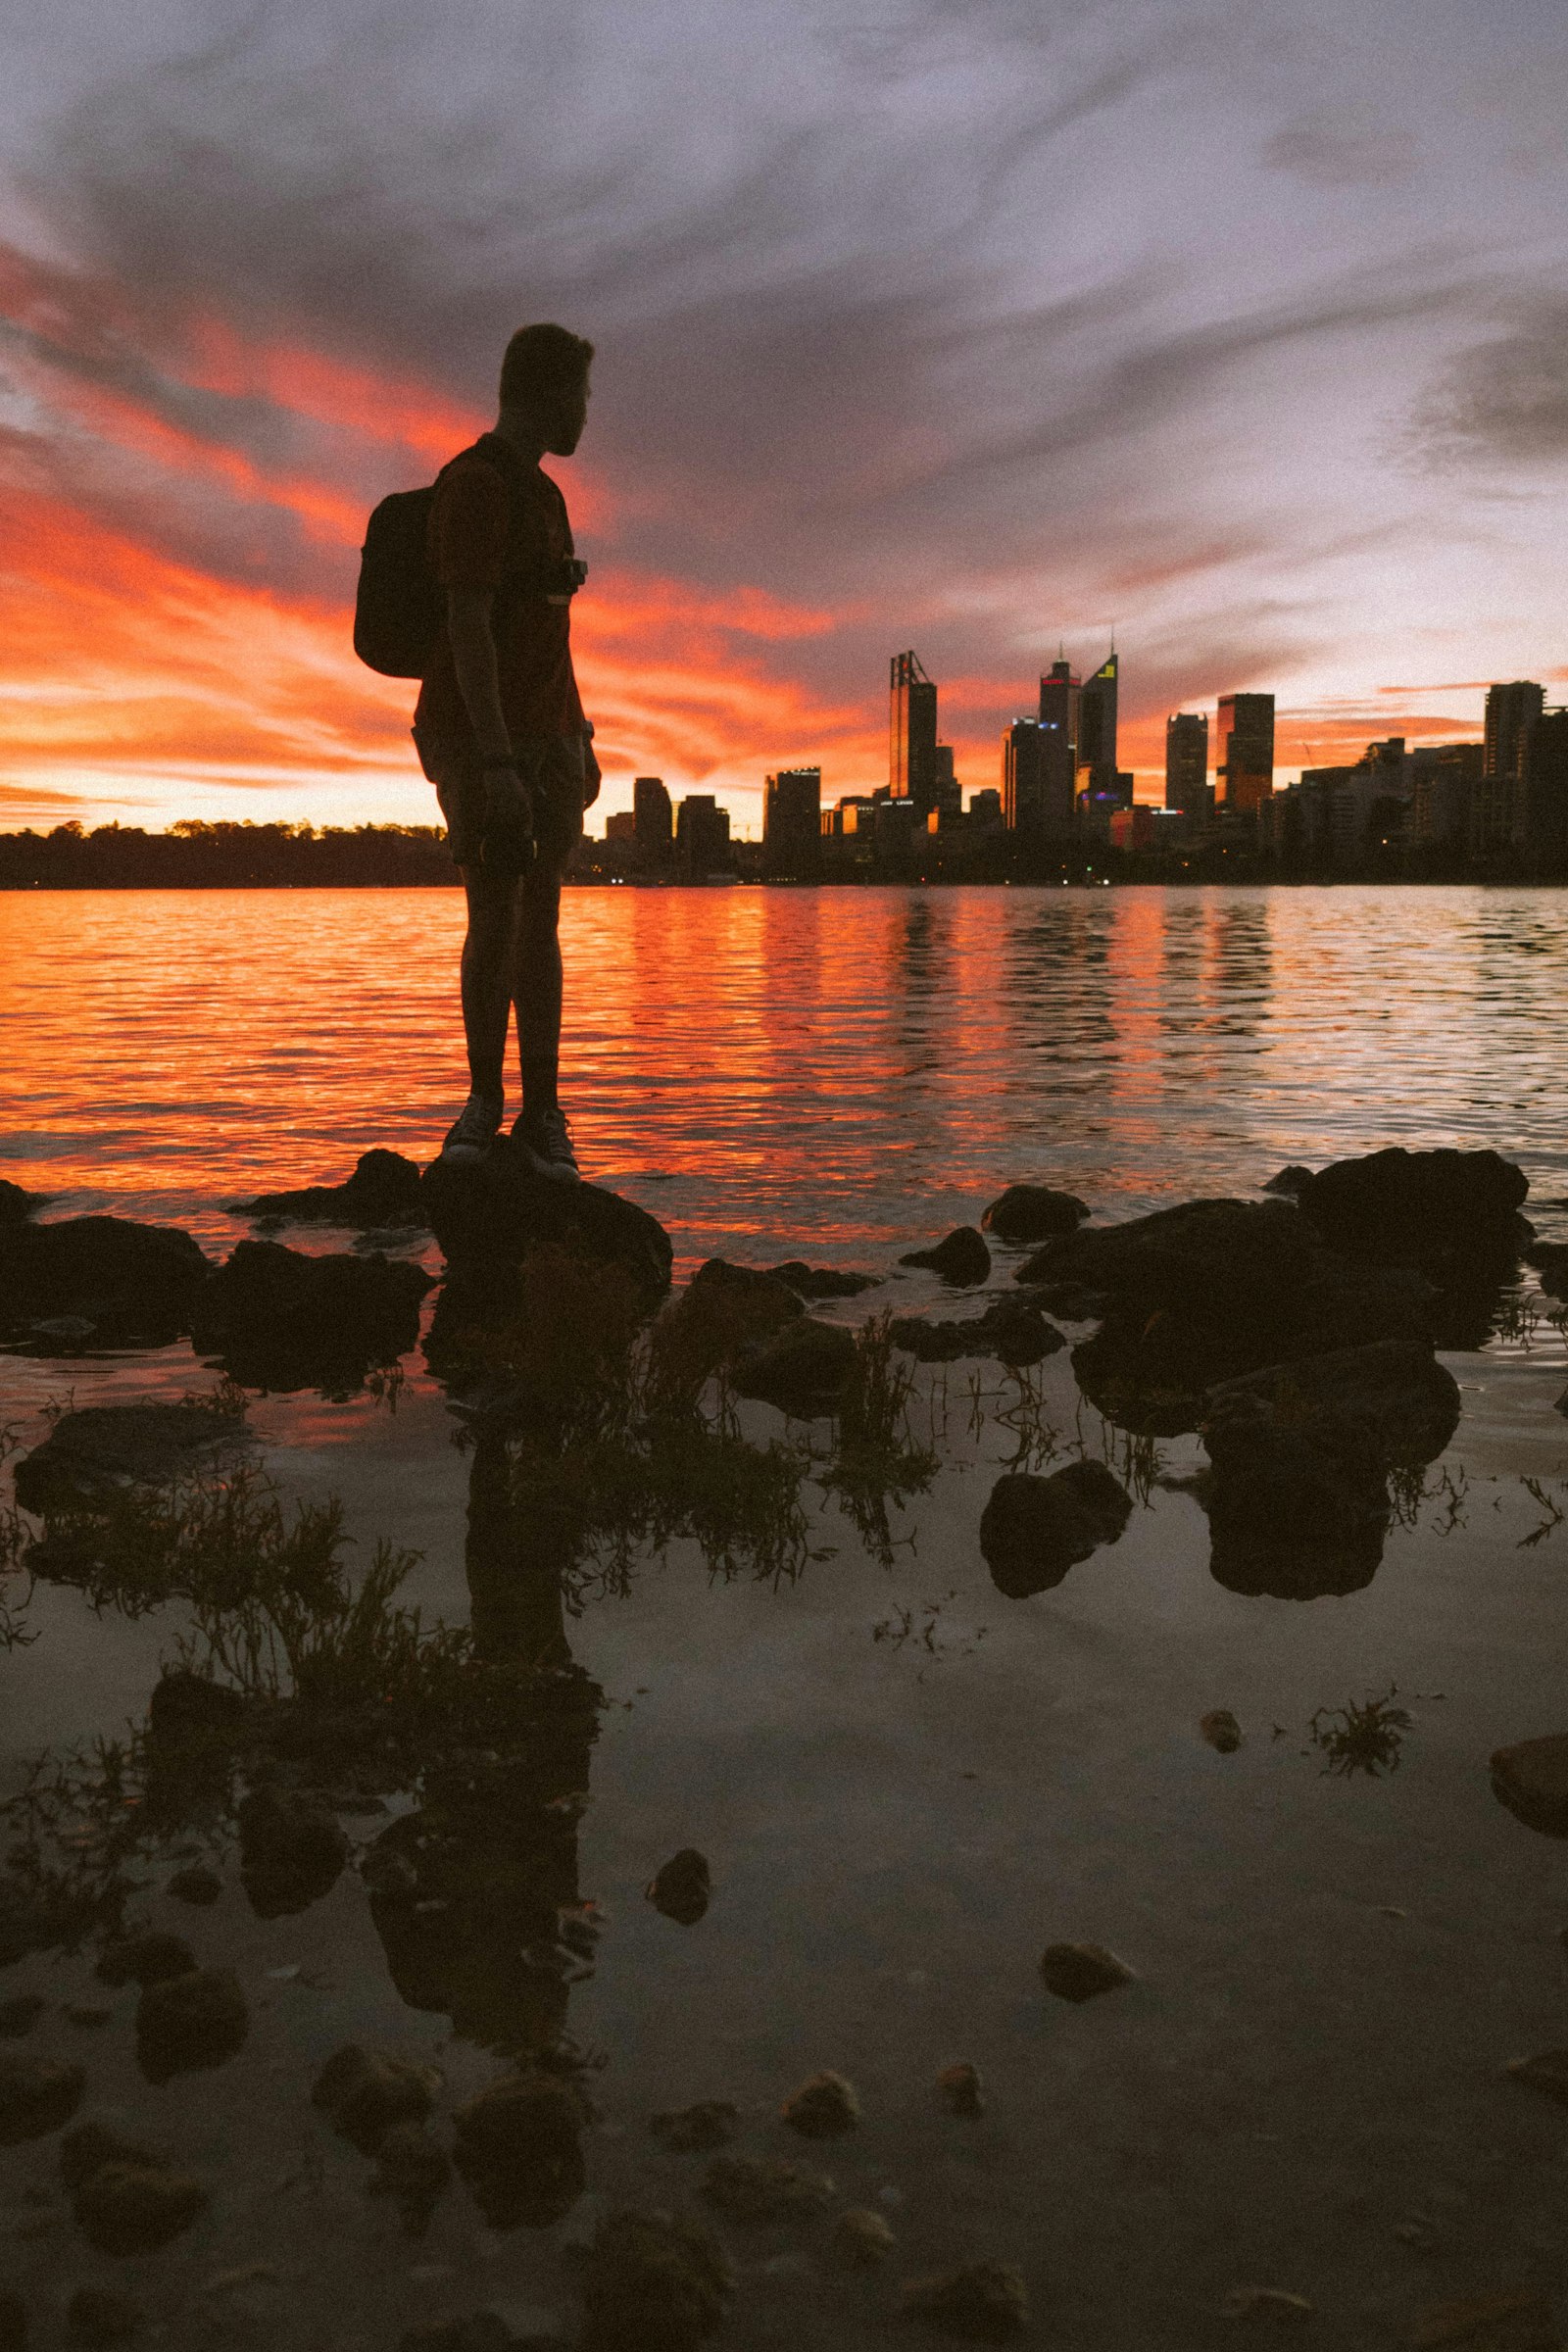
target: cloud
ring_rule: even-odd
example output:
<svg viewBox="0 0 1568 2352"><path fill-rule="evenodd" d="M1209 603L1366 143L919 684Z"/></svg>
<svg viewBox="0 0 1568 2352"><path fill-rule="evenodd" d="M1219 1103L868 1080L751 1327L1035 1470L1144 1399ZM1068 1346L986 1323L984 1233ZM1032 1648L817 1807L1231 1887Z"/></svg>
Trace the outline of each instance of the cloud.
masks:
<svg viewBox="0 0 1568 2352"><path fill-rule="evenodd" d="M1568 459L1568 298L1554 296L1539 303L1509 330L1464 352L1448 368L1416 415L1413 437L1415 451L1442 466L1469 463L1532 466Z"/></svg>
<svg viewBox="0 0 1568 2352"><path fill-rule="evenodd" d="M1388 121L1357 122L1341 115L1313 114L1283 126L1264 142L1261 152L1264 163L1273 170L1287 172L1311 185L1332 189L1391 186L1410 179L1419 166L1420 148L1413 131Z"/></svg>

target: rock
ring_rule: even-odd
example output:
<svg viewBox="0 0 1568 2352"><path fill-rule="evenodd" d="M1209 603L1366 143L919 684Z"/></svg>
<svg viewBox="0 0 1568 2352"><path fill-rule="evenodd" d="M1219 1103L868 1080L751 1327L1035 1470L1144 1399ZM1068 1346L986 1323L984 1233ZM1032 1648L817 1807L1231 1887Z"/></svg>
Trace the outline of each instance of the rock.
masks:
<svg viewBox="0 0 1568 2352"><path fill-rule="evenodd" d="M237 1977L227 1971L203 1970L148 1985L141 1994L136 2021L138 2056L144 2075L157 2084L179 2073L220 2066L241 2047L248 2030L248 2009Z"/></svg>
<svg viewBox="0 0 1568 2352"><path fill-rule="evenodd" d="M1239 1721L1231 1710L1222 1708L1210 1711L1200 1719L1199 1729L1204 1740L1222 1754L1235 1753L1243 1742L1243 1733Z"/></svg>
<svg viewBox="0 0 1568 2352"><path fill-rule="evenodd" d="M1534 1245L1524 1252L1527 1259L1539 1272L1542 1291L1548 1297L1561 1299L1568 1297L1568 1243L1546 1243Z"/></svg>
<svg viewBox="0 0 1568 2352"><path fill-rule="evenodd" d="M427 1218L449 1261L518 1262L537 1247L567 1247L590 1260L619 1266L647 1305L656 1305L669 1287L672 1248L662 1226L645 1210L602 1188L586 1183L568 1186L535 1177L518 1155L502 1149L471 1168L455 1168L439 1159L426 1169L420 1185Z"/></svg>
<svg viewBox="0 0 1568 2352"><path fill-rule="evenodd" d="M1132 1511L1131 1500L1122 1486L1102 1464L1080 1460L1046 1478L1026 1473L1005 1473L996 1481L979 1525L981 1548L996 1587L1009 1597L1025 1597L1060 1585L1072 1564L1089 1557L1101 1545L1118 1540Z"/></svg>
<svg viewBox="0 0 1568 2352"><path fill-rule="evenodd" d="M1135 1981L1135 1972L1106 1948L1094 1943L1063 1943L1051 1944L1041 1957L1040 1972L1048 1989L1057 1997L1079 2004Z"/></svg>
<svg viewBox="0 0 1568 2352"><path fill-rule="evenodd" d="M62 1414L42 1444L19 1460L16 1470L16 1496L23 1509L38 1514L103 1507L136 1486L162 1486L233 1457L248 1442L239 1418L201 1405L143 1403L93 1407Z"/></svg>
<svg viewBox="0 0 1568 2352"><path fill-rule="evenodd" d="M856 2090L840 2074L824 2070L808 2079L781 2107L781 2120L802 2135L811 2137L837 2136L855 2129L860 2118L860 2106Z"/></svg>
<svg viewBox="0 0 1568 2352"><path fill-rule="evenodd" d="M153 1689L149 1703L149 1729L154 1740L163 1744L180 1745L229 1742L243 1731L247 1718L246 1702L239 1691L193 1672L167 1669Z"/></svg>
<svg viewBox="0 0 1568 2352"><path fill-rule="evenodd" d="M487 2220L495 2227L546 2227L568 2212L586 2185L580 2135L586 2117L582 2099L566 2080L540 2073L520 2073L499 2079L459 2108L454 2118L457 2164Z"/></svg>
<svg viewBox="0 0 1568 2352"><path fill-rule="evenodd" d="M672 2219L668 2214L620 2211L606 2216L596 2232L583 2278L584 2324L581 2352L689 2352L717 2332L734 2286L733 2267L714 2234L699 2222Z"/></svg>
<svg viewBox="0 0 1568 2352"><path fill-rule="evenodd" d="M1448 2352L1449 2347L1463 2347L1465 2352L1553 2352L1561 2340L1552 2319L1552 2303L1546 2294L1535 2290L1515 2289L1456 2299L1430 2306L1418 2315L1405 2338L1412 2352Z"/></svg>
<svg viewBox="0 0 1568 2352"><path fill-rule="evenodd" d="M207 2193L193 2178L156 2162L110 2162L93 2171L77 2188L74 2199L76 2222L91 2244L109 2255L124 2257L152 2251L170 2242L192 2225L208 2203Z"/></svg>
<svg viewBox="0 0 1568 2352"><path fill-rule="evenodd" d="M313 2104L329 2114L336 2130L367 2155L376 2155L387 2132L395 2126L422 2123L431 2111L443 2078L436 2068L400 2059L388 2053L352 2044L340 2048L323 2066L312 2089Z"/></svg>
<svg viewBox="0 0 1568 2352"><path fill-rule="evenodd" d="M85 2075L79 2066L0 2054L0 2145L11 2145L36 2138L58 2130L71 2119L79 2104L85 2085Z"/></svg>
<svg viewBox="0 0 1568 2352"><path fill-rule="evenodd" d="M346 1182L262 1195L250 1200L228 1204L230 1214L307 1223L323 1223L364 1230L423 1227L425 1216L418 1165L395 1152L377 1148L362 1154Z"/></svg>
<svg viewBox="0 0 1568 2352"><path fill-rule="evenodd" d="M1492 1151L1464 1152L1448 1149L1415 1152L1395 1148L1328 1165L1298 1190L1300 1212L1339 1251L1383 1263L1445 1270L1453 1259L1517 1240L1516 1219L1530 1189L1523 1170Z"/></svg>
<svg viewBox="0 0 1568 2352"><path fill-rule="evenodd" d="M1296 1199L1313 1180L1313 1171L1298 1163L1291 1163L1262 1185L1260 1189L1266 1194Z"/></svg>
<svg viewBox="0 0 1568 2352"><path fill-rule="evenodd" d="M830 2205L837 2193L833 2180L812 2168L789 2159L719 2154L711 2159L704 2174L703 2194L709 2201L738 2223L759 2225L812 2214Z"/></svg>
<svg viewBox="0 0 1568 2352"><path fill-rule="evenodd" d="M1031 1302L1016 1298L1000 1298L979 1317L960 1321L940 1321L921 1317L896 1318L889 1327L893 1345L926 1362L946 1362L965 1356L995 1357L1013 1367L1034 1364L1066 1345L1065 1337Z"/></svg>
<svg viewBox="0 0 1568 2352"><path fill-rule="evenodd" d="M1527 1826L1551 1836L1568 1837L1568 1735L1551 1735L1515 1743L1494 1751L1490 1765L1493 1788L1499 1800Z"/></svg>
<svg viewBox="0 0 1568 2352"><path fill-rule="evenodd" d="M979 1231L971 1227L960 1227L953 1230L942 1242L929 1249L906 1253L898 1260L901 1264L933 1270L946 1282L956 1287L972 1287L987 1281L991 1271L990 1252Z"/></svg>
<svg viewBox="0 0 1568 2352"><path fill-rule="evenodd" d="M67 2331L72 2341L92 2347L110 2346L129 2340L142 2328L143 2316L139 2306L119 2290L81 2287L72 2296L66 2313Z"/></svg>
<svg viewBox="0 0 1568 2352"><path fill-rule="evenodd" d="M196 1957L180 1937L166 1933L150 1931L108 1944L101 1955L93 1973L103 1982L116 1987L133 1982L142 1986L171 1978L190 1974L197 1969Z"/></svg>
<svg viewBox="0 0 1568 2352"><path fill-rule="evenodd" d="M31 1951L74 1942L95 1926L97 1906L90 1891L59 1884L48 1885L0 1872L0 1969L11 1966Z"/></svg>
<svg viewBox="0 0 1568 2352"><path fill-rule="evenodd" d="M1568 2049L1556 2049L1509 2062L1506 2071L1513 2079L1542 2093L1559 2104L1568 2105Z"/></svg>
<svg viewBox="0 0 1568 2352"><path fill-rule="evenodd" d="M730 1368L731 1385L739 1396L766 1401L793 1417L808 1419L827 1416L837 1410L856 1365L855 1340L851 1331L807 1317L786 1324L767 1337L743 1346Z"/></svg>
<svg viewBox="0 0 1568 2352"><path fill-rule="evenodd" d="M370 2185L371 2193L391 2197L398 2203L405 2227L413 2235L421 2232L450 2181L453 2166L445 2148L418 2121L395 2123L383 2132L376 2152L378 2170Z"/></svg>
<svg viewBox="0 0 1568 2352"><path fill-rule="evenodd" d="M936 2078L937 2088L950 2112L956 2116L971 2118L980 2116L984 2111L982 2079L977 2069L968 2061L956 2063L942 2070Z"/></svg>
<svg viewBox="0 0 1568 2352"><path fill-rule="evenodd" d="M842 1298L857 1296L878 1285L880 1277L864 1272L828 1268L812 1268L799 1260L790 1260L766 1270L772 1278L785 1283L801 1299L811 1300Z"/></svg>
<svg viewBox="0 0 1568 2352"><path fill-rule="evenodd" d="M711 1890L710 1867L705 1857L694 1848L682 1849L663 1864L645 1889L647 1897L662 1914L684 1926L696 1925L705 1915L710 1903Z"/></svg>
<svg viewBox="0 0 1568 2352"><path fill-rule="evenodd" d="M748 1342L761 1340L804 1315L802 1300L793 1289L772 1275L714 1259L706 1262L676 1298L664 1308L653 1330L656 1361L695 1391L711 1373L729 1364Z"/></svg>
<svg viewBox="0 0 1568 2352"><path fill-rule="evenodd" d="M194 1301L212 1270L208 1259L189 1233L112 1217L86 1217L43 1225L15 1220L0 1226L0 1335L16 1336L43 1318L78 1317L88 1325L97 1341L164 1345L187 1330Z"/></svg>
<svg viewBox="0 0 1568 2352"><path fill-rule="evenodd" d="M42 1205L48 1197L33 1194L10 1180L0 1179L0 1225L24 1221Z"/></svg>
<svg viewBox="0 0 1568 2352"><path fill-rule="evenodd" d="M27 2352L28 2323L26 2308L21 2297L11 2292L0 2290L0 2352ZM14 1192L20 1188L10 1187Z"/></svg>
<svg viewBox="0 0 1568 2352"><path fill-rule="evenodd" d="M90 2118L65 2134L59 2146L58 2170L65 2188L74 2192L105 2166L158 2167L164 2160L160 2154L123 2136L118 2129L96 2118Z"/></svg>
<svg viewBox="0 0 1568 2352"><path fill-rule="evenodd" d="M198 1350L216 1353L226 1370L245 1384L288 1392L312 1385L357 1388L368 1367L393 1362L418 1341L419 1304L434 1280L421 1267L375 1252L307 1255L270 1241L240 1241L223 1267L212 1275L194 1307L193 1340Z"/></svg>
<svg viewBox="0 0 1568 2352"><path fill-rule="evenodd" d="M109 2023L114 2011L109 2005L86 2003L70 2004L63 2010L68 2022L80 2029L95 2030Z"/></svg>
<svg viewBox="0 0 1568 2352"><path fill-rule="evenodd" d="M1461 1400L1457 1383L1425 1342L1387 1340L1269 1367L1215 1386L1204 1400L1204 1430L1235 1418L1266 1418L1293 1426L1316 1422L1326 1417L1353 1422L1370 1432L1388 1464L1420 1467L1435 1459L1450 1442L1460 1418Z"/></svg>
<svg viewBox="0 0 1568 2352"><path fill-rule="evenodd" d="M884 2218L867 2208L849 2208L838 2218L829 2242L830 2253L839 2266L847 2268L869 2268L887 2259L897 2245L896 2235Z"/></svg>
<svg viewBox="0 0 1568 2352"><path fill-rule="evenodd" d="M28 2033L46 2006L44 1999L36 1995L20 1995L0 2004L0 2038L21 2038Z"/></svg>
<svg viewBox="0 0 1568 2352"><path fill-rule="evenodd" d="M217 1902L222 1891L222 1882L216 1872L202 1865L191 1865L174 1874L167 1884L167 1893L193 1906L205 1907Z"/></svg>
<svg viewBox="0 0 1568 2352"><path fill-rule="evenodd" d="M1315 2307L1307 2299L1286 2290L1259 2286L1244 2285L1231 2289L1220 2305L1220 2316L1229 2319L1246 2319L1258 2318L1280 2321L1301 2320L1312 2316Z"/></svg>
<svg viewBox="0 0 1568 2352"><path fill-rule="evenodd" d="M332 1889L345 1866L350 1849L347 1837L334 1820L307 1798L264 1786L250 1792L238 1808L242 1884L256 1915L264 1919L300 1913Z"/></svg>
<svg viewBox="0 0 1568 2352"><path fill-rule="evenodd" d="M1091 1215L1086 1203L1071 1194L1041 1185L1013 1184L985 1209L981 1226L1003 1242L1014 1244L1038 1243L1073 1231Z"/></svg>
<svg viewBox="0 0 1568 2352"><path fill-rule="evenodd" d="M901 2316L924 2321L956 2337L979 2342L1006 2342L1026 2329L1029 2318L1027 2291L1021 2272L1013 2266L988 2260L960 2265L948 2271L905 2283L900 2297Z"/></svg>
<svg viewBox="0 0 1568 2352"><path fill-rule="evenodd" d="M722 2101L703 2101L683 2109L656 2114L650 2118L650 2130L670 2148L682 2152L710 2149L728 2144L735 2136L739 2128L739 2110L733 2103Z"/></svg>

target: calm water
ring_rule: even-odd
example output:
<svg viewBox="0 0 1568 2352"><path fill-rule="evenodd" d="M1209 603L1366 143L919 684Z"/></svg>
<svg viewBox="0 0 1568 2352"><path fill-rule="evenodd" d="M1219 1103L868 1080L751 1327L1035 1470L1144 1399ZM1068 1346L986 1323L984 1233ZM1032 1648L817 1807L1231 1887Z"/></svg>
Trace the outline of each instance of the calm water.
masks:
<svg viewBox="0 0 1568 2352"><path fill-rule="evenodd" d="M1054 1355L1025 1399L995 1364L922 1373L909 1416L942 1464L867 1547L815 1462L801 1574L716 1576L690 1539L543 1607L607 1699L594 1736L522 1771L493 1819L442 1835L476 1887L536 1878L536 1904L592 1897L603 1932L549 2016L598 2058L584 2193L550 2226L495 2230L458 2183L416 2239L309 2102L316 2068L350 2037L441 2067L441 2122L525 2042L507 2007L518 1952L483 1919L441 1959L376 1897L379 1841L430 1830L428 1789L388 1788L382 1812L343 1813L357 1860L318 1901L267 1918L245 1894L228 1841L203 1838L224 1889L201 1912L168 1894L179 1839L149 1849L130 1911L240 1977L252 2026L226 2065L154 2085L136 2065L128 1992L96 1982L91 1941L0 1968L0 1997L45 2004L12 2051L82 2064L91 2106L177 2151L213 2203L166 2251L125 2261L90 2251L56 2184L52 2137L0 2148L0 2247L49 2352L75 2285L128 2289L173 2351L388 2352L405 2328L490 2307L516 2331L572 2340L580 2247L614 2202L696 2209L704 2158L662 2150L647 2118L698 2098L737 2103L743 2151L805 2156L838 2183L826 2217L724 2231L740 2275L724 2344L743 2352L871 2352L906 2275L983 2255L1022 2266L1041 2341L1100 2352L1199 2352L1271 2331L1220 2315L1249 2284L1305 2296L1302 2346L1388 2347L1445 2299L1511 2289L1544 2292L1566 2336L1562 2112L1505 2079L1507 2059L1568 2044L1568 1844L1526 1830L1492 1797L1486 1758L1500 1742L1567 1729L1568 1447L1563 1329L1528 1282L1504 1338L1453 1358L1465 1417L1361 1591L1335 1599L1249 1599L1215 1583L1199 1501L1171 1484L1202 1458L1190 1438L1142 1462L1130 1528L1048 1593L1006 1599L978 1552L979 1510L1027 1430L1047 1465L1085 1451L1135 1468ZM1493 1145L1525 1164L1542 1229L1568 1233L1561 1029L1568 976L1561 893L1473 892L604 892L568 896L569 1094L584 1163L664 1219L682 1256L837 1258L886 1277L839 1318L932 1300L897 1250L967 1220L1010 1178L1057 1179L1110 1217L1388 1143ZM0 899L1 1172L55 1197L50 1216L103 1208L188 1225L216 1255L248 1230L221 1203L255 1189L339 1175L371 1143L428 1156L464 1092L452 984L461 909L434 893L60 895ZM373 1396L251 1396L249 1423L287 1502L341 1496L361 1558L383 1533L420 1555L406 1591L429 1616L520 1641L523 1590L439 1387L413 1351L395 1413ZM0 1788L140 1717L190 1612L97 1610L70 1584L4 1585L33 1642L0 1654ZM0 1420L37 1444L49 1405L174 1396L215 1380L184 1347L77 1357L0 1356ZM1395 1774L1325 1777L1308 1719L1395 1686L1413 1720ZM1138 1983L1081 2010L1048 1998L1036 1971L1046 1942L1085 1938L1122 1953ZM850 2138L802 2144L777 2123L779 2100L824 2065L855 2081L865 2112ZM832 2214L849 2203L882 2212L900 2242L884 2271L846 2278L828 2256ZM687 1928L644 1899L653 1871L687 1844L711 1862L712 1907ZM986 2114L949 2117L933 2078L958 2058L982 2068ZM1234 1708L1247 1740L1221 1758L1195 1728L1210 1707ZM747 1438L830 1444L749 1405Z"/></svg>

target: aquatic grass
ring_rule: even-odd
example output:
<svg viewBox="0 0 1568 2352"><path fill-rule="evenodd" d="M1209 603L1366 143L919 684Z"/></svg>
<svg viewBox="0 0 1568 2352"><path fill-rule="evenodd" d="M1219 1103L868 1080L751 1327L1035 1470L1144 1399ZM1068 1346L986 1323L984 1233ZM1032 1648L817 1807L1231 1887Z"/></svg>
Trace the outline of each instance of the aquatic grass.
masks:
<svg viewBox="0 0 1568 2352"><path fill-rule="evenodd" d="M1405 1708L1394 1705L1397 1687L1392 1683L1386 1693L1335 1709L1319 1708L1310 1719L1307 1728L1310 1742L1325 1756L1324 1773L1348 1778L1359 1773L1372 1777L1398 1769L1403 1739L1413 1727L1413 1719Z"/></svg>
<svg viewBox="0 0 1568 2352"><path fill-rule="evenodd" d="M867 1551L883 1566L891 1568L898 1544L913 1541L893 1537L889 1506L902 1510L914 1495L927 1491L940 1465L936 1449L916 1444L909 1427L908 1407L916 1387L915 1367L893 1348L891 1312L870 1319L855 1333L855 1353L837 1418L835 1448L816 1474L823 1491L850 1519Z"/></svg>

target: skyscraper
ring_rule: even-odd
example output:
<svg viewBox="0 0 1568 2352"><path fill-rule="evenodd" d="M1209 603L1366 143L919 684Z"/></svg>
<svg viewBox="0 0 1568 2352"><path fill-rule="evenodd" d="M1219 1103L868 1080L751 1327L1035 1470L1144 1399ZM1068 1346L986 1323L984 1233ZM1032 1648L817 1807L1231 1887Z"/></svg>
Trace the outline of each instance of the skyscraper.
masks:
<svg viewBox="0 0 1568 2352"><path fill-rule="evenodd" d="M1078 726L1075 747L1079 771L1079 787L1094 793L1115 790L1117 771L1117 728L1118 660L1113 650L1096 672L1084 682L1080 691Z"/></svg>
<svg viewBox="0 0 1568 2352"><path fill-rule="evenodd" d="M923 819L934 804L936 780L937 690L912 650L893 657L890 663L890 755L889 793L894 800L908 800L917 815Z"/></svg>
<svg viewBox="0 0 1568 2352"><path fill-rule="evenodd" d="M1165 808L1198 821L1208 812L1207 775L1208 726L1207 714L1176 712L1167 717L1165 745Z"/></svg>
<svg viewBox="0 0 1568 2352"><path fill-rule="evenodd" d="M634 827L636 844L643 859L648 865L655 865L669 857L673 837L670 796L662 780L655 776L639 776L634 781Z"/></svg>
<svg viewBox="0 0 1568 2352"><path fill-rule="evenodd" d="M1215 804L1235 813L1254 815L1273 792L1275 703L1273 694L1241 693L1220 697L1218 706L1215 756Z"/></svg>
<svg viewBox="0 0 1568 2352"><path fill-rule="evenodd" d="M767 777L764 785L762 872L770 878L801 880L813 878L819 869L821 830L821 772L818 766L783 769Z"/></svg>
<svg viewBox="0 0 1568 2352"><path fill-rule="evenodd" d="M679 803L676 813L676 844L684 870L692 879L701 880L710 873L728 870L730 863L730 815L711 795L689 795Z"/></svg>
<svg viewBox="0 0 1568 2352"><path fill-rule="evenodd" d="M1065 659L1058 659L1048 672L1041 674L1039 692L1039 716L1042 723L1055 727L1069 748L1076 762L1080 718L1081 681Z"/></svg>
<svg viewBox="0 0 1568 2352"><path fill-rule="evenodd" d="M1074 811L1074 772L1070 746L1055 724L1019 716L1004 732L1002 740L1002 810L1007 829L1041 837L1059 837L1072 831Z"/></svg>
<svg viewBox="0 0 1568 2352"><path fill-rule="evenodd" d="M1492 685L1487 696L1482 779L1473 802L1472 848L1482 852L1524 845L1529 829L1529 782L1535 736L1544 704L1544 687L1532 681Z"/></svg>

